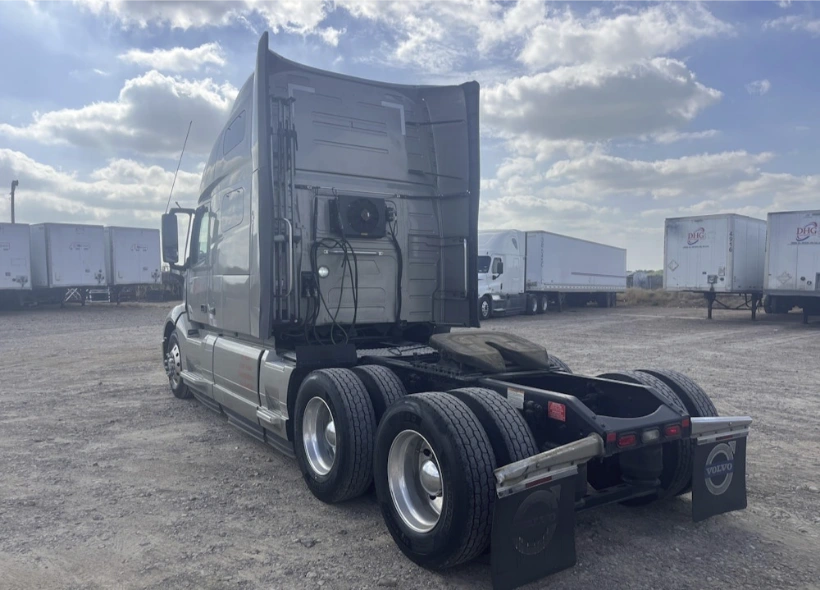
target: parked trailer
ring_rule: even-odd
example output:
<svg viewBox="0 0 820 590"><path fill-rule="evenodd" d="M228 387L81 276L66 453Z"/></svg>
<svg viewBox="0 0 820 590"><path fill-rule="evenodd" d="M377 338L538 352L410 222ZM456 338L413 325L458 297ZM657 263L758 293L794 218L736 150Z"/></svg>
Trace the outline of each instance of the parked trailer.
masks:
<svg viewBox="0 0 820 590"><path fill-rule="evenodd" d="M127 295L136 296L136 287L146 285L159 285L162 279L160 245L160 233L158 229L136 228L108 226L104 228L105 242L105 257L110 298L118 303Z"/></svg>
<svg viewBox="0 0 820 590"><path fill-rule="evenodd" d="M477 253L479 190L479 89L476 83L441 87L386 84L305 67L269 52L267 33L259 43L255 73L243 86L203 174L202 191L196 210L173 209L162 221L163 259L185 274L185 302L169 312L162 335L162 351L172 393L179 398L195 397L245 432L296 458L308 489L321 501L334 503L360 496L373 485L387 530L407 557L428 568L442 569L472 560L490 547L494 587L512 588L575 564L574 512L613 502L644 504L691 491L694 520L746 507L745 459L749 417L720 418L705 393L687 377L669 370L616 371L597 377L577 375L543 348L510 334L449 328L478 326ZM178 216L193 216L191 247L179 265Z"/></svg>
<svg viewBox="0 0 820 590"><path fill-rule="evenodd" d="M603 307L614 307L616 294L626 289L626 250L602 244L543 231L489 230L479 232L478 261L478 289L480 318L486 320L493 316L525 313L529 314L544 313L551 304L560 312L564 305L585 305L592 301Z"/></svg>
<svg viewBox="0 0 820 590"><path fill-rule="evenodd" d="M0 223L0 305L22 305L31 289L30 236L30 230L27 224Z"/></svg>
<svg viewBox="0 0 820 590"><path fill-rule="evenodd" d="M820 210L805 211L777 212L768 214L765 266L765 289L766 299L764 309L769 313L786 313L794 307L802 308L804 324L808 322L809 314L820 314L820 237Z"/></svg>
<svg viewBox="0 0 820 590"><path fill-rule="evenodd" d="M720 214L694 217L668 218L665 222L664 258L664 289L670 291L684 291L702 293L707 303L707 317L712 320L712 310L715 303L726 309L750 309L754 320L762 298L766 232L766 221L735 214ZM743 295L744 302L733 307L718 298L722 295Z"/></svg>
<svg viewBox="0 0 820 590"><path fill-rule="evenodd" d="M38 301L59 301L61 304L74 299L84 305L90 289L106 285L105 245L103 226L54 223L32 224L30 230L33 297Z"/></svg>

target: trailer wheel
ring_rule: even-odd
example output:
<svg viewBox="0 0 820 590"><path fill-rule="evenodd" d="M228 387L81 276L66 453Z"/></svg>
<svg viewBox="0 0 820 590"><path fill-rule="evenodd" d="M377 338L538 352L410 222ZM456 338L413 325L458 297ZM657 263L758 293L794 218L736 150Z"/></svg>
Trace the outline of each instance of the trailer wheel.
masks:
<svg viewBox="0 0 820 590"><path fill-rule="evenodd" d="M572 373L572 371L568 365L562 360L556 356L548 353L549 364L550 368L567 373Z"/></svg>
<svg viewBox="0 0 820 590"><path fill-rule="evenodd" d="M372 480L372 467L374 436L376 421L372 403L365 386L357 375L348 369L323 369L311 372L300 385L295 405L294 442L295 456L308 488L320 500L327 503L339 502L359 496L366 491Z"/></svg>
<svg viewBox="0 0 820 590"><path fill-rule="evenodd" d="M548 297L545 295L539 295L538 298L539 305L538 314L542 314L546 312L548 308Z"/></svg>
<svg viewBox="0 0 820 590"><path fill-rule="evenodd" d="M689 377L677 371L672 370L646 369L641 369L640 372L651 375L662 381L672 389L683 404L691 417L718 417L718 411L709 397L701 387ZM681 495L691 491L691 473L686 485L678 491L676 495ZM689 446L694 449L694 441L688 440Z"/></svg>
<svg viewBox="0 0 820 590"><path fill-rule="evenodd" d="M374 478L377 497L385 523L392 537L403 553L414 562L427 568L442 569L468 561L482 553L489 546L493 505L495 496L493 474L496 464L492 448L487 435L477 418L466 405L454 396L439 392L431 392L405 396L387 410L377 431L374 464Z"/></svg>
<svg viewBox="0 0 820 590"><path fill-rule="evenodd" d="M539 311L539 301L537 295L527 294L525 295L526 305L526 315L536 315Z"/></svg>
<svg viewBox="0 0 820 590"><path fill-rule="evenodd" d="M369 395L375 413L376 423L378 424L388 407L407 394L405 387L396 374L389 368L377 365L364 365L355 367L351 370L362 380Z"/></svg>
<svg viewBox="0 0 820 590"><path fill-rule="evenodd" d="M691 479L693 455L694 450L690 440L681 439L668 442L662 444L662 469L660 477L660 489L658 494L628 500L623 504L631 506L638 506L647 504L658 499L663 499L677 495L687 486ZM659 394L671 405L681 410L686 411L684 405L672 388L663 381L651 374L641 371L622 371L601 375L600 377L631 383L635 383L649 387Z"/></svg>
<svg viewBox="0 0 820 590"><path fill-rule="evenodd" d="M491 300L489 296L485 296L480 299L479 305L480 320L486 320L490 318L492 314L492 307Z"/></svg>
<svg viewBox="0 0 820 590"><path fill-rule="evenodd" d="M489 438L498 467L500 467L525 459L538 453L538 448L532 433L522 414L518 411L498 393L489 389L474 387L453 389L448 392L464 403L479 420Z"/></svg>
<svg viewBox="0 0 820 590"><path fill-rule="evenodd" d="M172 333L169 338L164 361L166 373L168 375L170 388L173 395L180 399L190 399L193 395L190 390L184 382L181 376L182 369L181 364L181 353L178 340L176 333Z"/></svg>

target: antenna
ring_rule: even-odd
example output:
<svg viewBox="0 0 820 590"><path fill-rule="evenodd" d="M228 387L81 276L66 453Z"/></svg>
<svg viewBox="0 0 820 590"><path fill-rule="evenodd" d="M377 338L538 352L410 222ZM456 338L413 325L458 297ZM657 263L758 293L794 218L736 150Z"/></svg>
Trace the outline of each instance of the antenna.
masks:
<svg viewBox="0 0 820 590"><path fill-rule="evenodd" d="M167 213L170 203L173 191L182 159L190 132L192 124L192 120L191 119L186 135L182 150L174 176L165 212Z"/></svg>

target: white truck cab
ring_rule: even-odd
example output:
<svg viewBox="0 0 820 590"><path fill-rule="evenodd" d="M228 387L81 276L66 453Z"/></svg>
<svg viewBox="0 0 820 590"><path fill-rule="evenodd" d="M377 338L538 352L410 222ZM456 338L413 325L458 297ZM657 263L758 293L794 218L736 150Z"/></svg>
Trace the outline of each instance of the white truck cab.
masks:
<svg viewBox="0 0 820 590"><path fill-rule="evenodd" d="M497 313L523 311L525 284L524 280L525 250L525 232L518 230L494 230L480 232L478 246L478 292L480 304L479 311L482 319L487 319L491 312Z"/></svg>

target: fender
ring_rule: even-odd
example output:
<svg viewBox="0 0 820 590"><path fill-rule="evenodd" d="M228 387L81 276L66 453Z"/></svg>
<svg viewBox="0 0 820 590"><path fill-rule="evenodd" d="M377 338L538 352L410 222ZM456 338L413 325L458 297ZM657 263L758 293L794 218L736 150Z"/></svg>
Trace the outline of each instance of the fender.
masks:
<svg viewBox="0 0 820 590"><path fill-rule="evenodd" d="M187 320L187 316L186 307L184 303L181 303L172 308L167 315L163 324L162 354L164 358L166 351L167 342L171 334L176 327L180 319L184 315ZM183 332L185 335L187 332Z"/></svg>

